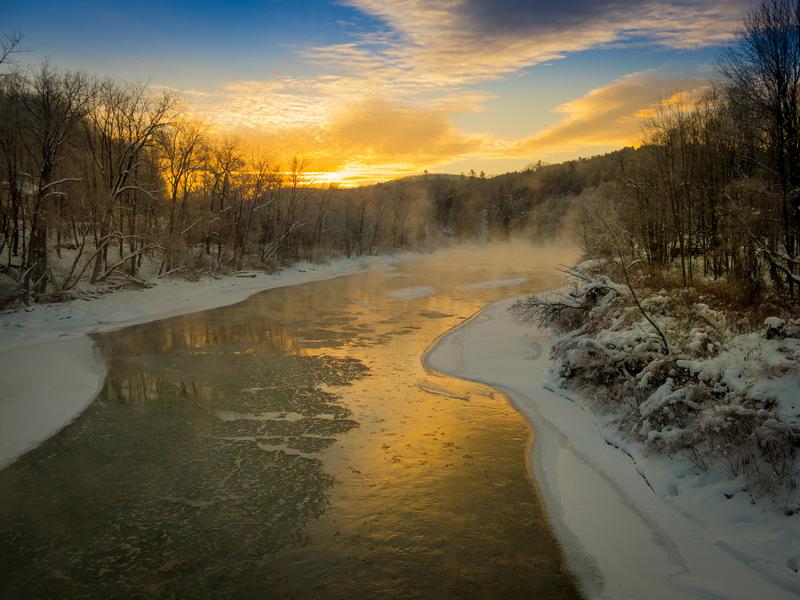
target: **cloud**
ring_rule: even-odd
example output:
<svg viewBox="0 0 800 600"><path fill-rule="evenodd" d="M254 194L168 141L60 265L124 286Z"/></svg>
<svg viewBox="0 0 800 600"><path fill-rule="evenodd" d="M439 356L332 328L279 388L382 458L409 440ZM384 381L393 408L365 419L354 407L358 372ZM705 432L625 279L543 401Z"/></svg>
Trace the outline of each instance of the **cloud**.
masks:
<svg viewBox="0 0 800 600"><path fill-rule="evenodd" d="M607 85L593 89L581 98L560 105L554 110L564 115L556 124L517 142L506 149L509 154L544 156L579 151L591 153L599 148L620 147L639 143L643 136L643 128L660 106L682 102L688 107L710 86L709 80L696 77L667 75L648 70L627 75Z"/></svg>
<svg viewBox="0 0 800 600"><path fill-rule="evenodd" d="M449 101L431 105L397 102L378 95L334 94L332 89L345 84L340 81L327 82L291 80L266 84L259 82L238 82L227 85L217 94L203 94L199 100L212 98L226 124L217 132L237 135L249 144L267 148L281 159L297 154L305 156L314 170L348 172L359 182L387 179L415 173L441 165L465 160L544 159L578 153L586 155L611 148L640 143L645 123L659 106L676 102L679 97L689 106L709 85L708 80L692 76L663 74L649 70L627 75L552 109L560 117L552 126L519 139L506 139L490 134L463 134L452 125L450 110L475 101L469 93L465 99L456 95Z"/></svg>
<svg viewBox="0 0 800 600"><path fill-rule="evenodd" d="M476 88L477 84L505 77L534 65L548 63L571 53L597 47L644 43L671 48L693 48L729 41L747 7L749 0L572 0L568 2L500 0L340 0L382 23L368 32L347 25L348 37L345 42L304 48L301 54L323 74L312 77L277 76L267 81L233 81L215 90L184 91L197 114L211 121L218 132L235 133L265 145L283 159L296 153L310 157L315 169L380 173L383 179L463 160L542 158L578 153L588 154L639 141L644 121L665 97L680 89L692 95L706 84L698 78L645 71L631 74L554 109L559 118L552 126L520 139L504 139L490 133L468 135L454 128L453 115L484 110L493 96Z"/></svg>
<svg viewBox="0 0 800 600"><path fill-rule="evenodd" d="M571 0L567 2L543 0L346 0L347 4L384 22L387 30L355 37L350 43L310 48L305 55L318 62L350 72L364 72L395 83L412 81L420 89L463 85L498 78L531 66L558 59L569 53L606 45L645 41L673 48L692 48L718 44L731 39L749 4L746 0Z"/></svg>
<svg viewBox="0 0 800 600"><path fill-rule="evenodd" d="M582 37L591 41L602 29L608 35L622 39L632 35L645 36L669 46L687 46L708 45L714 39L730 37L748 3L741 0L573 0L567 2L556 2L545 0L464 0L451 9L463 15L459 25L470 27L470 32L490 37L508 35L529 37L568 32L589 34Z"/></svg>
<svg viewBox="0 0 800 600"><path fill-rule="evenodd" d="M454 157L477 149L479 141L457 132L443 111L393 104L381 98L365 100L349 106L334 118L329 130L330 138L329 142L343 150L352 150L355 155L371 161L379 161L388 156L399 162L422 165L427 162L438 161L445 157Z"/></svg>
<svg viewBox="0 0 800 600"><path fill-rule="evenodd" d="M235 126L218 129L218 133L237 136L248 145L269 148L272 153L284 159L296 154L303 155L314 171L348 171L367 179L385 179L419 172L433 164L439 164L478 152L486 144L482 136L466 135L456 131L444 110L393 102L378 96L354 99L344 102L327 113L320 113L318 119L298 120L280 119L270 116L272 126L267 126L248 115ZM257 102L246 96L230 104L246 107ZM367 172L376 175L366 178ZM240 92L243 86L235 86Z"/></svg>
<svg viewBox="0 0 800 600"><path fill-rule="evenodd" d="M481 110L492 95L473 90L444 90L433 97L399 93L392 87L390 100L385 86L371 85L362 78L328 75L315 78L283 77L268 81L232 81L214 90L181 90L191 108L191 116L210 124L211 130L221 137L238 137L249 145L261 145L284 161L295 154L306 155L314 169L324 171L337 170L379 171L387 178L419 172L431 165L440 164L473 153L484 143L481 136L462 134L452 125L451 118L455 113Z"/></svg>

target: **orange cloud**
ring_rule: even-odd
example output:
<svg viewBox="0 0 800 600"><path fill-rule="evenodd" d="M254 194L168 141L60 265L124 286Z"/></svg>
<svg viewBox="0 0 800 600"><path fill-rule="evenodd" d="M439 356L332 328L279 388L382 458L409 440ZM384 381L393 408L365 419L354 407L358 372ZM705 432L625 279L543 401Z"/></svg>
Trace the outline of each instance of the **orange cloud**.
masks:
<svg viewBox="0 0 800 600"><path fill-rule="evenodd" d="M332 172L347 173L350 180L384 180L421 172L424 168L476 153L484 144L482 138L459 133L452 125L445 111L392 102L377 96L342 103L338 107L307 122L293 121L267 127L260 123L252 124L245 120L238 126L224 129L220 132L237 135L247 143L267 148L283 160L295 154L304 155L320 180L333 179L324 173Z"/></svg>
<svg viewBox="0 0 800 600"><path fill-rule="evenodd" d="M365 96L354 88L348 93L334 94L326 82L312 82L305 90L303 81L289 80L282 82L238 82L227 85L219 94L195 98L195 102L216 114L216 133L238 136L247 144L269 149L283 163L296 154L306 157L317 181L333 181L349 185L386 180L461 161L551 159L577 153L587 155L608 149L637 143L641 140L643 127L659 106L683 102L688 105L709 86L709 81L697 77L659 74L653 70L630 74L552 109L560 118L550 127L518 139L509 139L490 134L463 134L453 126L450 115L474 101L472 95L465 98L454 95L430 106L409 102L392 102L381 96Z"/></svg>
<svg viewBox="0 0 800 600"><path fill-rule="evenodd" d="M590 153L598 148L617 147L640 143L644 126L660 105L671 105L681 100L690 106L693 100L709 87L709 80L688 76L670 76L651 71L643 71L627 75L607 85L592 90L582 97L557 107L556 111L565 115L562 119L552 126L512 145L512 153L542 156L574 151Z"/></svg>
<svg viewBox="0 0 800 600"><path fill-rule="evenodd" d="M323 75L308 78L279 76L267 81L232 81L216 90L185 90L195 114L207 120L217 132L237 135L265 146L284 161L295 153L307 156L316 172L340 172L336 180L357 181L387 179L457 162L556 157L579 153L587 154L637 142L644 123L661 101L679 90L691 95L704 87L704 82L694 77L660 75L651 71L631 74L554 109L559 118L551 127L518 139L505 139L491 133L465 134L452 125L454 114L485 110L491 95L473 88L475 84L508 76L525 68L594 47L645 41L653 44L677 48L703 46L731 39L748 0L575 0L565 3L535 0L343 0L386 24L386 29L354 35L348 42L307 48L301 54L323 68Z"/></svg>

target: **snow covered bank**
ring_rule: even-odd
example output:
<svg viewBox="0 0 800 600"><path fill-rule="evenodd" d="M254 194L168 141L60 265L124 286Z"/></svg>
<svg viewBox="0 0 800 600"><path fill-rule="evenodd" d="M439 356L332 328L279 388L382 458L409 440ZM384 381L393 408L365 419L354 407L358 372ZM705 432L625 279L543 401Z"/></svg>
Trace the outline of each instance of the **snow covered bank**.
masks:
<svg viewBox="0 0 800 600"><path fill-rule="evenodd" d="M688 460L645 453L636 447L625 447L615 429L584 408L583 401L560 390L549 370L550 338L540 327L516 321L509 311L514 301L506 300L491 305L440 340L425 357L425 365L445 373L491 385L504 391L535 428L534 446L530 455L531 465L551 521L571 567L589 597L617 599L686 598L765 599L796 598L800 592L800 576L796 571L800 553L800 514L788 517L777 507L759 503L752 505L747 494L735 492L738 485L713 470L700 475Z"/></svg>
<svg viewBox="0 0 800 600"><path fill-rule="evenodd" d="M195 282L165 279L150 289L117 291L90 301L78 300L57 304L37 305L26 311L8 312L0 315L0 469L58 431L81 412L97 394L105 378L105 365L87 334L105 332L127 326L237 303L258 292L274 288L322 280L358 272L370 266L383 265L420 255L406 254L398 257L367 257L335 260L326 265L301 263L273 274L256 273L246 277L227 276Z"/></svg>

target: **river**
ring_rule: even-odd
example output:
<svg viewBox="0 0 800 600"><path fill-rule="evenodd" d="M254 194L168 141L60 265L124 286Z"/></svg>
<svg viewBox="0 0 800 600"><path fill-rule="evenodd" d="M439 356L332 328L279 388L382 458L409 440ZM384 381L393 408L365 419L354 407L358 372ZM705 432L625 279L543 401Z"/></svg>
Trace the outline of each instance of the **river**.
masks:
<svg viewBox="0 0 800 600"><path fill-rule="evenodd" d="M525 460L533 432L502 394L489 388L426 371L420 360L427 346L494 299L553 288L562 281L557 266L575 260L575 253L517 246L454 249L346 277L265 291L237 305L148 323L95 337L110 367L103 390L76 421L0 473L0 597L317 598L577 598L577 593L542 509Z"/></svg>

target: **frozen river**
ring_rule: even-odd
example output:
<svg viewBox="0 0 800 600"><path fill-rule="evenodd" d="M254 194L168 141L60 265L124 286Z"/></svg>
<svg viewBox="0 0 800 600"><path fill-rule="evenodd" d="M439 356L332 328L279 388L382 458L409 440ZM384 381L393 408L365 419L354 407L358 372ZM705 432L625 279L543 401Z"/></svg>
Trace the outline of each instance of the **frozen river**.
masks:
<svg viewBox="0 0 800 600"><path fill-rule="evenodd" d="M578 596L546 519L524 459L533 432L504 396L486 387L426 371L420 357L434 340L494 299L553 288L561 281L556 267L576 257L548 251L510 253L505 250L457 249L352 276L264 291L237 305L164 320L96 336L110 366L103 390L82 415L58 434L0 473L0 598L56 597L407 598L573 598Z"/></svg>

